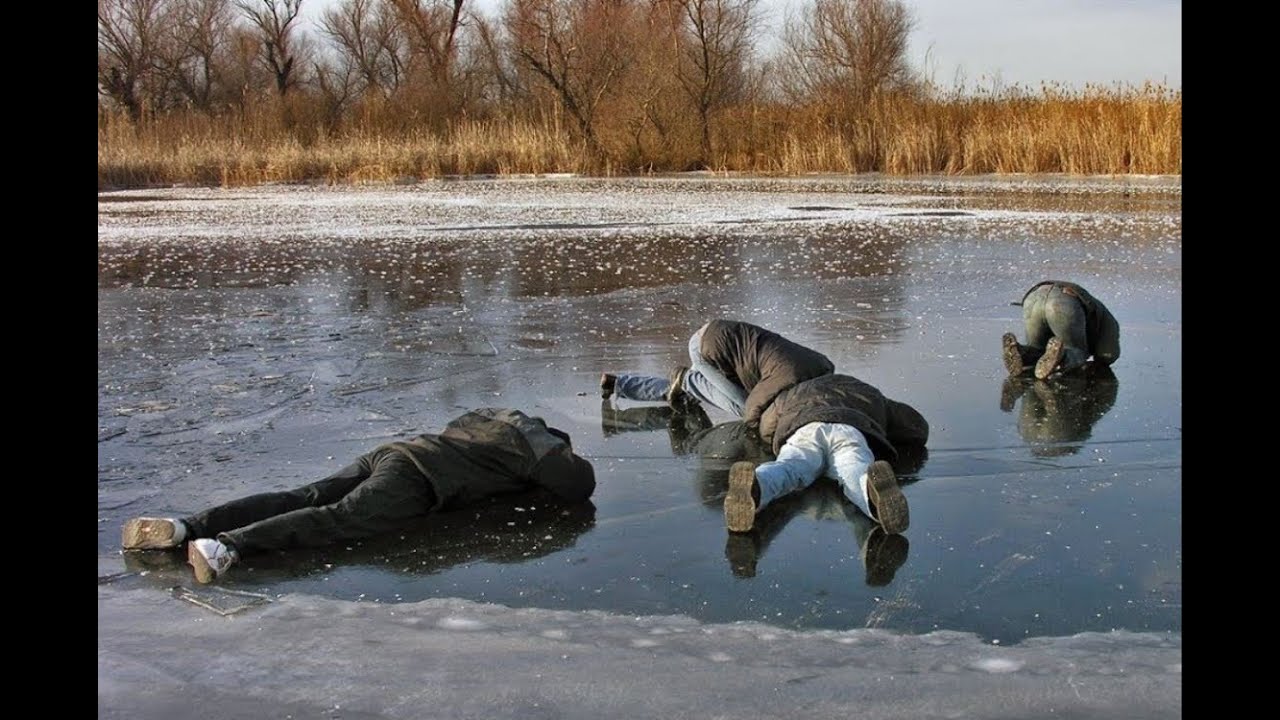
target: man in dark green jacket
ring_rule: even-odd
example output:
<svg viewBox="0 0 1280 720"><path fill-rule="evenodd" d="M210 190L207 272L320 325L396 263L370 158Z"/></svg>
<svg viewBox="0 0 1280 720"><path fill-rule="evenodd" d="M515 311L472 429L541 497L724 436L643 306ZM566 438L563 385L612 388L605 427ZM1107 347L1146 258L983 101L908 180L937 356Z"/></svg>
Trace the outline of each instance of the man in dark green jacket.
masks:
<svg viewBox="0 0 1280 720"><path fill-rule="evenodd" d="M777 459L757 466L750 462L736 463L730 470L728 494L725 503L726 527L733 532L748 532L754 527L756 514L776 498L803 489L822 476L835 478L849 500L889 534L902 533L909 525L909 513L906 499L899 488L891 461L898 459L900 446L925 446L930 428L922 415L911 406L885 397L877 388L851 375L833 374L804 381L778 393L762 416L759 431L762 440L771 445Z"/></svg>
<svg viewBox="0 0 1280 720"><path fill-rule="evenodd" d="M514 409L486 408L468 412L450 422L441 434L424 434L408 440L383 444L327 478L289 491L258 494L233 501L184 518L139 517L127 521L122 529L122 547L126 550L176 548L187 542L188 559L199 582L209 583L245 555L268 550L313 546L368 537L396 530L429 513L469 505L489 497L541 488L570 503L584 502L593 494L595 482L592 464L574 454L568 434Z"/></svg>
<svg viewBox="0 0 1280 720"><path fill-rule="evenodd" d="M1002 357L1009 375L1019 375L1034 365L1034 377L1043 380L1053 375L1081 369L1091 358L1099 367L1108 367L1120 358L1119 323L1106 306L1077 283L1049 280L1038 283L1025 293L1020 303L1022 307L1026 338L1025 344L1018 344L1015 333L1005 333L1002 338Z"/></svg>

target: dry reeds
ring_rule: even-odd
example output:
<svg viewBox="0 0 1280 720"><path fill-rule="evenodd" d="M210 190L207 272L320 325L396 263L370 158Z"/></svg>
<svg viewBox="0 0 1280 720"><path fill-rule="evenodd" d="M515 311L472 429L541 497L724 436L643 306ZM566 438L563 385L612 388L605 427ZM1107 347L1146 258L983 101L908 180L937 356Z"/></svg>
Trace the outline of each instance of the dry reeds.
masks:
<svg viewBox="0 0 1280 720"><path fill-rule="evenodd" d="M1088 87L1080 92L1047 85L1034 92L1018 88L995 92L879 96L863 107L748 105L726 109L716 118L713 169L724 171L770 174L885 172L894 175L1016 173L1119 174L1181 174L1181 92L1150 84L1139 87ZM440 128L387 122L386 112L355 114L344 122L327 122L270 106L214 118L193 112L147 117L136 123L123 114L100 112L98 126L98 188L167 184L240 185L276 182L385 183L452 175L574 173L683 170L700 149L666 146L652 158L643 156L643 144L604 149L605 157L589 157L582 142L556 120L511 118L457 121Z"/></svg>

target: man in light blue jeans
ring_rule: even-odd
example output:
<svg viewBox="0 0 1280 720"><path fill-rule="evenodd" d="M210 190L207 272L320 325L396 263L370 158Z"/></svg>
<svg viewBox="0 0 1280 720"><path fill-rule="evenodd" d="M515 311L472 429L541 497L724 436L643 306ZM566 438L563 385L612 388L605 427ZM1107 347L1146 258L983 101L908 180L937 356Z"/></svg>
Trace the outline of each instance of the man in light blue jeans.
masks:
<svg viewBox="0 0 1280 720"><path fill-rule="evenodd" d="M670 378L636 374L605 374L601 381L602 395L637 401L668 402L674 406L689 399L718 408L740 418L744 414L747 392L704 359L701 354L701 343L709 322L693 333L688 345L690 361L690 367L679 366Z"/></svg>
<svg viewBox="0 0 1280 720"><path fill-rule="evenodd" d="M689 400L711 405L742 419L753 430L758 427L761 415L780 392L802 381L834 372L834 366L825 355L787 339L776 333L751 323L724 319L714 319L700 327L691 337L688 345L690 366L677 368L669 378L632 374L614 375L606 373L601 378L602 396L643 401L665 401L675 406Z"/></svg>

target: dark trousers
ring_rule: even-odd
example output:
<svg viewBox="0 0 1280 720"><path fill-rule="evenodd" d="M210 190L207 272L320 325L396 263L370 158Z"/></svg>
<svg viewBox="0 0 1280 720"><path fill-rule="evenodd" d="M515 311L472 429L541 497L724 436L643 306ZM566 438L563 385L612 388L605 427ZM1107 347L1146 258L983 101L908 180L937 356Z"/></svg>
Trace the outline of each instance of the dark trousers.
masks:
<svg viewBox="0 0 1280 720"><path fill-rule="evenodd" d="M242 554L292 547L323 545L339 541L366 538L400 528L429 512L435 503L435 496L428 481L414 463L398 450L384 446L362 456L349 466L317 482L287 491L258 494L229 502L183 519L194 538L215 537Z"/></svg>

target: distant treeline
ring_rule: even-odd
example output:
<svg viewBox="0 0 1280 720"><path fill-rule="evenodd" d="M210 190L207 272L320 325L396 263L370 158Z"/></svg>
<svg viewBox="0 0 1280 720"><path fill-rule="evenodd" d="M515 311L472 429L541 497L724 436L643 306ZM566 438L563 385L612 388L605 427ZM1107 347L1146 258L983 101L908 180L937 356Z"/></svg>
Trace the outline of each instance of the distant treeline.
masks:
<svg viewBox="0 0 1280 720"><path fill-rule="evenodd" d="M304 30L300 18L303 0L98 0L98 188L170 183L241 184L276 181L384 182L459 174L559 173L620 174L693 170L775 174L819 172L1181 174L1181 91L1158 85L1098 87L952 87L945 90L910 67L905 55L914 20L899 0L805 0L781 30L776 48L767 56L757 51L762 16L758 0L502 0L495 15L477 13L474 0L337 0L327 5L313 31Z"/></svg>

